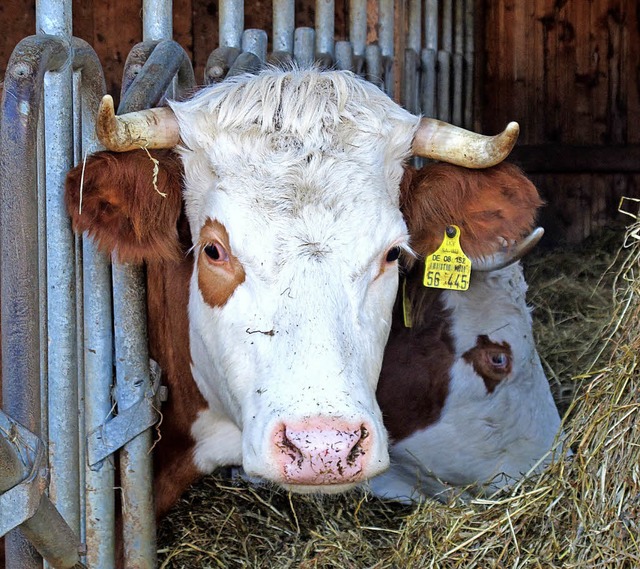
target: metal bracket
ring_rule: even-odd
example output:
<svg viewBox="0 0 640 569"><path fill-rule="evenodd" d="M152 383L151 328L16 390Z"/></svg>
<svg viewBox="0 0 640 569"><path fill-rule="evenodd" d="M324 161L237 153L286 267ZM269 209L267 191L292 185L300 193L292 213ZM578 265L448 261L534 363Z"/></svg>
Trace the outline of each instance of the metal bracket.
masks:
<svg viewBox="0 0 640 569"><path fill-rule="evenodd" d="M108 420L87 435L87 451L89 466L94 467L137 436L158 422L160 415L159 410L162 402L167 400L168 388L160 385L161 375L161 368L154 360L150 360L151 387L138 402L124 410L114 417Z"/></svg>
<svg viewBox="0 0 640 569"><path fill-rule="evenodd" d="M20 464L20 468L27 476L19 483L0 494L0 537L34 516L37 510L48 483L48 472L46 466L44 446L38 437L4 413L0 410L0 436L14 454L15 462Z"/></svg>

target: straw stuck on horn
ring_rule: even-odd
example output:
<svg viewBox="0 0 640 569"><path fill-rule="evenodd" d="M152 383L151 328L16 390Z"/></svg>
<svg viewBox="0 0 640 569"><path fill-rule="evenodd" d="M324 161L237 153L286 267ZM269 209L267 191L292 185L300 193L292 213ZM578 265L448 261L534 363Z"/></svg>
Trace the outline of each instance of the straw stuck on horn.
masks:
<svg viewBox="0 0 640 569"><path fill-rule="evenodd" d="M179 126L173 111L167 107L162 107L133 112L118 116L115 115L113 100L110 95L104 95L99 108L96 124L96 131L99 140L107 149L118 152L124 152L141 148L155 149L166 148L172 148L180 142Z"/></svg>
<svg viewBox="0 0 640 569"><path fill-rule="evenodd" d="M519 126L517 122L510 122L504 131L494 136L481 135L433 118L423 118L413 140L413 151L414 155L430 158L469 168L484 168L496 165L505 159L511 151L517 139L519 132Z"/></svg>

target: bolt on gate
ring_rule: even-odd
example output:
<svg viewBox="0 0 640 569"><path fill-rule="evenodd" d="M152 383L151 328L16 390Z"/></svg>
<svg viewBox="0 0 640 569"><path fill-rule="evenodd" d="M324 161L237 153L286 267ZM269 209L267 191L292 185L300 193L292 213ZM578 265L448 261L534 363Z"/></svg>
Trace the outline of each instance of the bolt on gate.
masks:
<svg viewBox="0 0 640 569"><path fill-rule="evenodd" d="M72 37L71 0L40 0L35 11L38 34L24 39L16 47L7 66L0 119L2 394L3 407L0 413L0 536L6 535L6 568L29 569L45 567L107 569L115 566L117 498L121 507L125 567L151 568L157 565L151 454L153 432L166 391L159 384L160 374L147 351L144 274L140 266L117 264L98 252L90 239L73 235L64 205L64 174L87 155L100 149L94 133L95 112L106 85L97 54L85 41ZM348 41L334 41L334 0L315 0L315 28L295 28L295 0L274 0L270 53L267 31L244 28L243 0L219 0L219 47L209 55L202 83L209 84L240 73L256 72L266 64L318 65L355 71L397 98L410 111L472 128L474 23L473 0L350 0ZM143 41L132 49L125 64L119 114L158 105L164 97L184 98L197 84L185 49L172 40L172 0L143 0ZM367 10L378 15L377 38L367 31Z"/></svg>

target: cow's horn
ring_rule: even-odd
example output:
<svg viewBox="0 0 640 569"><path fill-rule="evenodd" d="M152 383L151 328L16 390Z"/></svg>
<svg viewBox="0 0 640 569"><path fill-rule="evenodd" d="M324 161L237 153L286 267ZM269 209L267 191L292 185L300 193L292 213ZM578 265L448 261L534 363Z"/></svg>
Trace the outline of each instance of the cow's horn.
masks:
<svg viewBox="0 0 640 569"><path fill-rule="evenodd" d="M501 269L516 262L533 250L544 234L544 230L541 226L534 230L525 238L508 249L485 257L477 258L472 258L472 270L483 272L488 272Z"/></svg>
<svg viewBox="0 0 640 569"><path fill-rule="evenodd" d="M96 130L99 141L109 150L123 152L145 147L150 149L171 148L180 143L179 126L173 111L167 107L161 107L115 116L113 101L111 95L104 95L99 108L96 124Z"/></svg>
<svg viewBox="0 0 640 569"><path fill-rule="evenodd" d="M485 168L498 164L506 158L515 144L519 133L519 126L517 122L510 122L502 133L492 136L481 135L432 118L422 118L413 140L413 154L470 168Z"/></svg>

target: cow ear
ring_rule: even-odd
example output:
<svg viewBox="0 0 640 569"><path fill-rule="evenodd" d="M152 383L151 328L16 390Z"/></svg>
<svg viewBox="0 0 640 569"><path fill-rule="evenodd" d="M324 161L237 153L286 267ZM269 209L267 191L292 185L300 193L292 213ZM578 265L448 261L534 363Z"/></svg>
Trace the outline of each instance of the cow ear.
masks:
<svg viewBox="0 0 640 569"><path fill-rule="evenodd" d="M543 204L535 187L516 166L506 163L482 170L473 170L442 163L427 165L419 170L407 170L401 186L401 207L411 235L411 247L422 256L427 256L437 249L442 241L447 225L458 225L461 231L460 245L468 256L477 258L495 253L500 246L500 237L510 242L519 240L531 232L534 226L538 208Z"/></svg>
<svg viewBox="0 0 640 569"><path fill-rule="evenodd" d="M87 232L98 244L99 249L109 254L114 253L120 262L180 260L182 253L178 235L177 223L182 209L182 165L178 156L170 151L152 151L139 150L123 153L101 152L89 157L84 165L80 164L68 173L66 183L66 204L75 232Z"/></svg>

